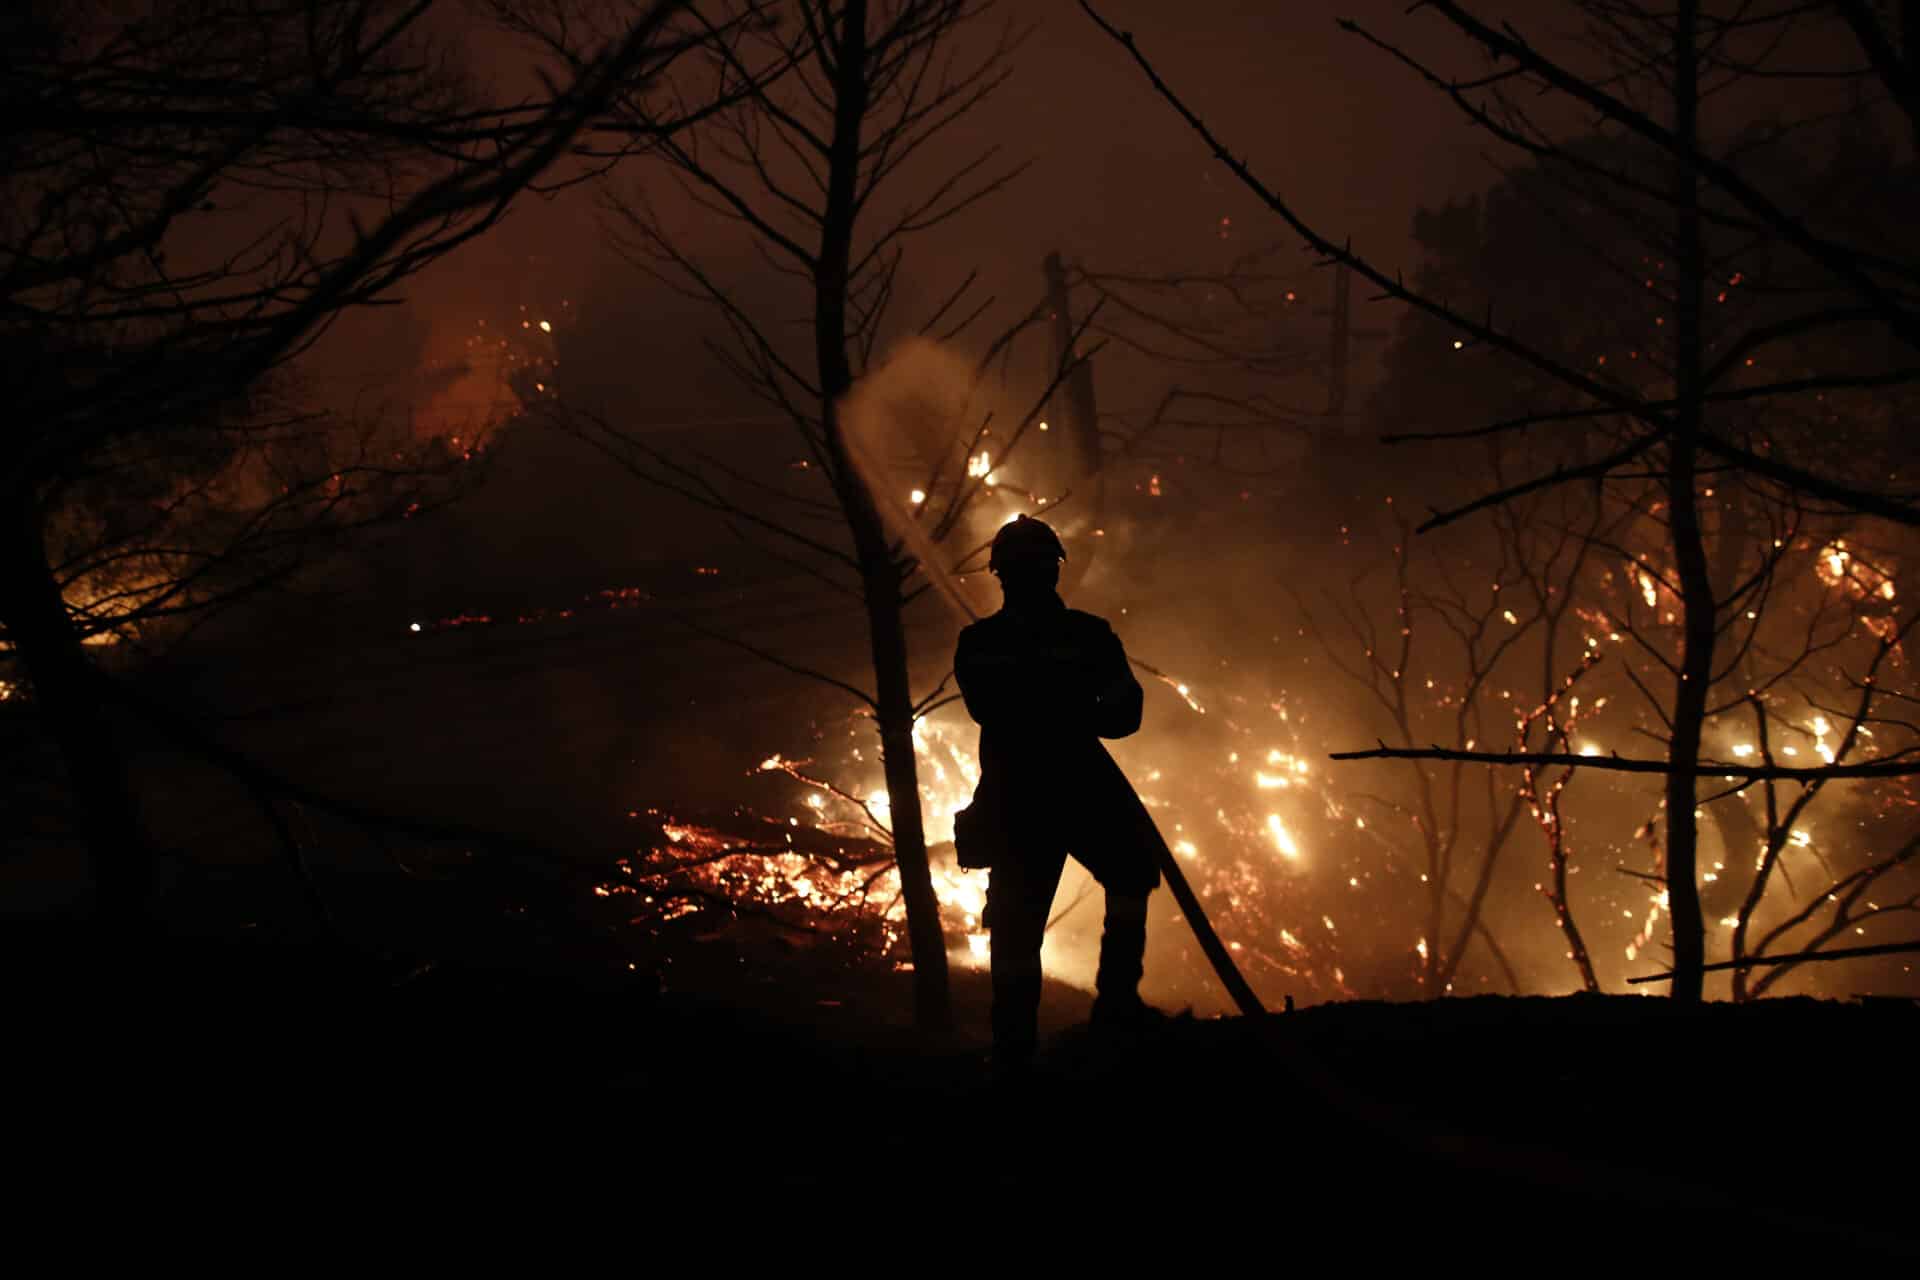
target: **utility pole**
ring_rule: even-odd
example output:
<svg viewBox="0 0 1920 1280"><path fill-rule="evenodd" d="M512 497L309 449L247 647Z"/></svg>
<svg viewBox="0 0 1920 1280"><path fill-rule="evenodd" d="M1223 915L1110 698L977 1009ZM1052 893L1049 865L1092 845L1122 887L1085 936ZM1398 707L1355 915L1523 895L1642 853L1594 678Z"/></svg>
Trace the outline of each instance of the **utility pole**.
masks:
<svg viewBox="0 0 1920 1280"><path fill-rule="evenodd" d="M1066 413L1053 415L1066 433L1066 452L1070 461L1065 486L1088 529L1097 529L1103 523L1105 476L1091 361L1077 360L1073 345L1075 329L1065 267L1058 252L1053 250L1043 261L1052 338L1049 378L1072 361L1072 368L1061 384L1055 404ZM1087 552L1068 562L1065 582L1071 587L1090 566L1097 541L1082 538Z"/></svg>
<svg viewBox="0 0 1920 1280"><path fill-rule="evenodd" d="M1314 314L1331 316L1327 369L1328 403L1326 414L1330 432L1343 433L1350 390L1350 356L1353 339L1383 340L1391 337L1391 330L1375 328L1355 330L1352 325L1351 314L1352 274L1347 262L1338 262L1334 267L1331 305L1327 308L1316 308Z"/></svg>
<svg viewBox="0 0 1920 1280"><path fill-rule="evenodd" d="M1075 364L1062 384L1064 416L1075 463L1080 474L1090 479L1099 476L1102 454L1090 360ZM1075 327L1071 309L1065 268L1058 251L1049 253L1043 262L1053 342L1051 372L1056 372L1075 358L1072 343Z"/></svg>

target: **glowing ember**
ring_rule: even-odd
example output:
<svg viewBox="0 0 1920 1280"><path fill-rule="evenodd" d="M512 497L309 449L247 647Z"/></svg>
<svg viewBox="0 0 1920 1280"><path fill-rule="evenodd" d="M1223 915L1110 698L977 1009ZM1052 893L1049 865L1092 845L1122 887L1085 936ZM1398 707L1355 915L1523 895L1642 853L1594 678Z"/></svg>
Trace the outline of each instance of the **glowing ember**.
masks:
<svg viewBox="0 0 1920 1280"><path fill-rule="evenodd" d="M1290 859L1299 857L1299 848L1277 814L1269 814L1267 820L1267 828L1279 853Z"/></svg>

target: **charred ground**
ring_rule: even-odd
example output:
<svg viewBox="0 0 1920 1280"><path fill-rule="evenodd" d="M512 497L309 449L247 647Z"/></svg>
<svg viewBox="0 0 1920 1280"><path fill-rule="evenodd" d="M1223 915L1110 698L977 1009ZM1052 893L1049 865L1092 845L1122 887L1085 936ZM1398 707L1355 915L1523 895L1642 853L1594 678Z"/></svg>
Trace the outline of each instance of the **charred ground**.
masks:
<svg viewBox="0 0 1920 1280"><path fill-rule="evenodd" d="M362 1178L396 1176L366 1163L379 1155L404 1161L422 1196L446 1191L445 1177L521 1176L532 1161L570 1177L601 1169L613 1194L702 1202L745 1179L768 1201L884 1186L893 1171L933 1157L954 1197L1027 1197L1037 1213L1123 1206L1174 1229L1184 1214L1269 1214L1291 1242L1390 1255L1400 1231L1482 1240L1489 1262L1592 1229L1582 1256L1631 1258L1653 1248L1704 1248L1722 1260L1889 1259L1920 1253L1904 1182L1888 1165L1907 1132L1900 1079L1920 1040L1920 1016L1909 1002L1791 999L1685 1008L1643 997L1465 998L1419 1004L1335 1003L1255 1020L1176 1017L1145 1035L1117 1037L1086 1026L1084 992L1049 988L1042 1074L1019 1094L992 1088L983 1069L988 992L982 974L956 974L959 1034L932 1046L910 1028L911 977L853 956L738 934L687 940L669 979L607 963L572 941L529 927L466 935L457 960L412 965L262 931L153 940L133 965L111 965L72 937L11 933L5 961L16 983L15 1097L29 1103L20 1138L59 1161L110 1133L152 1153L191 1135L293 1193L360 1166ZM1662 1064L1684 1063L1701 1088L1692 1159L1674 1162L1649 1099Z"/></svg>

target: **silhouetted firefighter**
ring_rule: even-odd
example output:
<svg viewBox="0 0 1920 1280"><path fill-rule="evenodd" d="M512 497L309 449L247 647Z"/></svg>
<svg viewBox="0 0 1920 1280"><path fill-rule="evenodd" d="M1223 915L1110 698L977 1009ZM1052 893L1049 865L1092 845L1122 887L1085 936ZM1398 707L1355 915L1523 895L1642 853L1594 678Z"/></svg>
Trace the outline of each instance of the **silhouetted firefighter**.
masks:
<svg viewBox="0 0 1920 1280"><path fill-rule="evenodd" d="M1069 852L1088 868L1106 892L1106 915L1097 974L1096 1025L1128 1024L1152 1013L1136 994L1143 969L1148 897L1158 885L1166 849L1144 806L1099 739L1130 736L1141 724L1143 696L1118 637L1103 618L1067 608L1056 591L1065 548L1048 524L1022 516L1002 527L991 548L990 568L999 578L1006 602L1000 611L962 630L954 670L968 712L981 726L981 777L972 805L960 816L956 838L963 867L992 867L985 920L992 935L993 1030L995 1074L1014 1077L1029 1067L1034 1053L1041 984L1040 952L1050 908Z"/></svg>

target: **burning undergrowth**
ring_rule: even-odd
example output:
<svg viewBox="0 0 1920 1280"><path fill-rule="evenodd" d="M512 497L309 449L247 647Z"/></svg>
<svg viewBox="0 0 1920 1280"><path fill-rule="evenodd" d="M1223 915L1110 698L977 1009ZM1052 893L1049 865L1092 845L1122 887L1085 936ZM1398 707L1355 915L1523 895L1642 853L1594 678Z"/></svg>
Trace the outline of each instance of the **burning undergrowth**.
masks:
<svg viewBox="0 0 1920 1280"><path fill-rule="evenodd" d="M1190 687L1178 686L1198 728L1160 745L1113 744L1237 962L1265 1000L1312 1002L1396 990L1417 966L1417 945L1398 924L1409 888L1362 818L1337 796L1301 743L1297 717L1282 703L1233 699L1211 712ZM834 941L901 967L910 964L904 910L889 841L889 809L864 718L847 723L837 753L802 760L773 754L748 771L746 789L766 798L724 814L635 809L636 851L596 893L632 906L627 923L657 933L671 926L716 929L732 921L757 921L795 936ZM992 942L981 924L988 876L958 869L951 847L953 814L968 802L979 774L972 747L976 731L963 715L945 709L920 720L915 734L933 871L952 961L973 967L987 964ZM1225 1006L1187 927L1163 894L1156 896L1146 992L1150 998L1207 1009ZM1056 900L1045 956L1050 974L1073 985L1091 986L1101 925L1101 891L1077 864L1071 864Z"/></svg>
<svg viewBox="0 0 1920 1280"><path fill-rule="evenodd" d="M1266 1003L1430 996L1430 891L1418 816L1392 769L1330 763L1327 749L1353 741L1353 711L1313 680L1282 694L1226 667L1206 686L1146 668L1153 730L1109 746L1148 806L1235 960ZM889 845L889 810L870 719L852 715L811 743L805 758L772 753L742 769L741 808L717 816L660 808L635 812L635 852L599 891L634 908L621 917L635 928L708 930L751 919L901 967L910 963L904 910ZM1610 868L1658 852L1656 787L1626 775L1597 775L1567 812L1571 904L1605 986L1659 964L1664 902L1659 887ZM1447 992L1571 990L1578 979L1553 907L1537 884L1545 844L1524 825L1496 877L1464 960L1447 981ZM952 704L919 720L914 737L933 872L952 962L982 968L992 945L981 924L988 876L959 870L950 848L953 814L970 800L978 775L975 726ZM1910 818L1902 805L1874 820L1841 798L1862 786L1838 789L1816 820L1796 822L1780 856L1798 900L1830 870L1823 849L1847 827L1863 845L1905 850ZM1224 1011L1227 1004L1168 894L1155 894L1145 995L1165 1005ZM1050 976L1090 988L1101 926L1101 892L1072 862L1055 902L1045 953ZM1891 880L1849 904L1855 875L1827 903L1850 941L1867 941L1867 916L1893 910ZM1583 755L1617 714L1603 694L1577 704L1565 699L1554 709ZM1718 944L1738 925L1741 904L1721 893L1726 855L1703 867L1704 891ZM1839 730L1816 715L1807 728L1809 752L1828 760ZM1756 748L1715 738L1715 754L1743 760ZM1493 778L1489 803L1502 804L1517 778ZM1706 804L1720 831L1733 796ZM1457 929L1464 901L1452 901L1447 928Z"/></svg>

